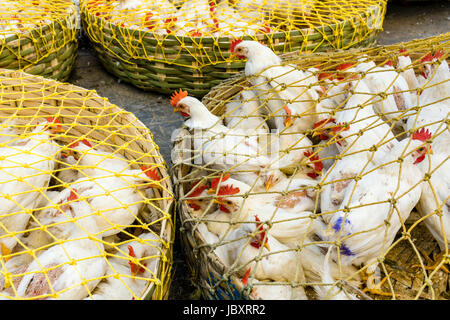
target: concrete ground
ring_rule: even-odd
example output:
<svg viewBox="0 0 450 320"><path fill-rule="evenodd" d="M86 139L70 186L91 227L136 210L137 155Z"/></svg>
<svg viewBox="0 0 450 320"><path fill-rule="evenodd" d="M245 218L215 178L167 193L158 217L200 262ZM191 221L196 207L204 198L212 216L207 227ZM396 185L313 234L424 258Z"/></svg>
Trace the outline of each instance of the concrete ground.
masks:
<svg viewBox="0 0 450 320"><path fill-rule="evenodd" d="M182 120L179 114L174 114L170 105L168 96L152 92L144 92L122 81L105 71L89 45L86 35L82 34L79 49L79 55L76 68L72 74L69 82L82 87L96 90L99 95L106 97L113 103L135 114L153 133L155 142L159 145L161 153L169 165L171 165L170 151L172 145L170 138L172 131L181 126ZM383 45L427 37L443 33L450 32L450 0L435 1L401 0L389 2L383 28L378 38L378 44ZM195 297L195 291L190 282L187 267L177 239L174 250L173 280L169 297L171 299L189 299Z"/></svg>

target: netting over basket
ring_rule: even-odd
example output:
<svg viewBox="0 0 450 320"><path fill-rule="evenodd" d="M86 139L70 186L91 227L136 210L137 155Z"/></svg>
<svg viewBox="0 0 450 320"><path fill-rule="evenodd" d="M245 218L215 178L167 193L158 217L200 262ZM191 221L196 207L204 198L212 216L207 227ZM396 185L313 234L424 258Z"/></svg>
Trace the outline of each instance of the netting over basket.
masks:
<svg viewBox="0 0 450 320"><path fill-rule="evenodd" d="M22 69L26 72L59 80L67 80L74 66L76 58L77 44L76 36L77 10L72 1L66 0L23 0L19 1L9 0L0 0L0 68L15 69Z"/></svg>
<svg viewBox="0 0 450 320"><path fill-rule="evenodd" d="M278 65L274 55L257 42L235 43L235 51L246 56L250 64L260 66L247 76L239 75L212 89L203 99L204 105L184 92L178 92L170 99L173 107L188 119L175 137L173 156L175 187L181 226L181 240L186 253L193 278L205 297L233 299L387 299L450 299L449 278L445 266L449 261L450 206L449 201L449 149L450 73L447 62L450 49L450 33L438 37L395 45L362 50L354 49L327 54L320 53L298 57L288 53ZM252 56L256 47L260 54ZM255 63L262 58L265 63Z"/></svg>
<svg viewBox="0 0 450 320"><path fill-rule="evenodd" d="M20 72L1 69L0 74L0 116L1 120L0 139L0 200L3 209L0 215L0 296L5 299L167 299L172 259L173 231L172 211L173 201L172 187L165 163L148 129L132 114L110 103L93 91Z"/></svg>
<svg viewBox="0 0 450 320"><path fill-rule="evenodd" d="M104 66L111 72L138 87L168 93L179 88L189 89L191 95L202 96L213 86L241 70L244 64L229 56L230 43L237 38L252 39L264 42L278 53L282 53L294 51L311 52L359 46L363 47L375 43L377 33L381 30L385 11L386 1L348 1L284 0L276 1L254 0L224 0L220 1L198 0L174 1L132 0L124 1L87 0L81 2L81 12L83 25Z"/></svg>

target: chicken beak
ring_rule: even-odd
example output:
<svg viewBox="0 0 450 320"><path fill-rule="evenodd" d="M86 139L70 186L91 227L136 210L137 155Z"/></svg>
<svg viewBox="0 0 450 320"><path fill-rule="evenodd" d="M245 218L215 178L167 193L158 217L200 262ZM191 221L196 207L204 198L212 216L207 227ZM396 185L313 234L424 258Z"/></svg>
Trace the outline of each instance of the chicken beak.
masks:
<svg viewBox="0 0 450 320"><path fill-rule="evenodd" d="M264 245L265 248L269 251L270 251L270 248L267 240Z"/></svg>
<svg viewBox="0 0 450 320"><path fill-rule="evenodd" d="M207 192L207 194L215 194L216 190L214 188L210 188Z"/></svg>
<svg viewBox="0 0 450 320"><path fill-rule="evenodd" d="M213 202L219 204L220 205L222 205L225 204L218 199L214 199Z"/></svg>
<svg viewBox="0 0 450 320"><path fill-rule="evenodd" d="M269 191L273 185L273 173L272 176L271 174L266 182L265 187L266 191Z"/></svg>
<svg viewBox="0 0 450 320"><path fill-rule="evenodd" d="M175 107L174 109L174 113L176 113L180 111L181 109L179 107Z"/></svg>
<svg viewBox="0 0 450 320"><path fill-rule="evenodd" d="M8 248L2 243L1 244L1 252L2 256L3 256L6 263L10 258L8 257L4 257L5 256L10 255L12 251Z"/></svg>
<svg viewBox="0 0 450 320"><path fill-rule="evenodd" d="M293 122L291 117L289 117L285 119L284 124L287 129L289 127L292 126Z"/></svg>
<svg viewBox="0 0 450 320"><path fill-rule="evenodd" d="M323 133L322 130L315 130L312 135L312 137L315 137L321 135Z"/></svg>
<svg viewBox="0 0 450 320"><path fill-rule="evenodd" d="M59 125L57 126L54 128L53 128L51 132L54 134L58 134L66 132L65 131L62 126Z"/></svg>
<svg viewBox="0 0 450 320"><path fill-rule="evenodd" d="M61 151L61 155L63 158L67 158L72 155L72 156L74 155L74 151L70 150L63 150Z"/></svg>
<svg viewBox="0 0 450 320"><path fill-rule="evenodd" d="M428 149L427 150L428 155L429 154L433 154L433 151L430 145Z"/></svg>

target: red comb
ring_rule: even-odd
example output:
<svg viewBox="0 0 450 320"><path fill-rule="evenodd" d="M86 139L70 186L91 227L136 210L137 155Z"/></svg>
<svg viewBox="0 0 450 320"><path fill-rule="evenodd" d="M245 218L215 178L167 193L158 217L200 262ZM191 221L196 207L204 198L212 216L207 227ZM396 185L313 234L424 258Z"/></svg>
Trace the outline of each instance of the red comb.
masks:
<svg viewBox="0 0 450 320"><path fill-rule="evenodd" d="M58 119L60 118L54 117L48 117L46 118L47 122L55 123L59 123L60 125L61 121Z"/></svg>
<svg viewBox="0 0 450 320"><path fill-rule="evenodd" d="M444 56L444 52L443 50L439 50L437 51L436 51L434 55L434 59L439 59L443 57Z"/></svg>
<svg viewBox="0 0 450 320"><path fill-rule="evenodd" d="M336 70L342 71L350 68L354 66L354 63L344 63L336 67Z"/></svg>
<svg viewBox="0 0 450 320"><path fill-rule="evenodd" d="M194 30L190 32L190 36L194 37L198 37L203 35L202 32L201 32L197 30Z"/></svg>
<svg viewBox="0 0 450 320"><path fill-rule="evenodd" d="M211 181L211 188L215 190L218 186L220 182L223 182L229 179L230 177L230 175L228 173L226 174L222 177L220 177L216 178Z"/></svg>
<svg viewBox="0 0 450 320"><path fill-rule="evenodd" d="M260 30L265 33L270 33L271 31L271 27L270 29L269 25L265 24L258 30Z"/></svg>
<svg viewBox="0 0 450 320"><path fill-rule="evenodd" d="M427 54L427 55L422 58L420 62L422 63L431 62L433 59L433 55L430 53Z"/></svg>
<svg viewBox="0 0 450 320"><path fill-rule="evenodd" d="M319 156L317 154L313 156L312 155L313 153L309 151L305 151L304 154L308 159L309 157L310 162L313 163L315 171L322 171L323 169L323 164L321 160L319 160Z"/></svg>
<svg viewBox="0 0 450 320"><path fill-rule="evenodd" d="M260 232L256 234L254 239L250 242L250 245L254 247L259 249L263 243L263 241L265 237L265 231L261 222L260 224L260 220L256 214L255 217L255 221L257 221L256 226L257 224L257 228L256 230ZM268 238L266 238L265 242L269 241L268 240Z"/></svg>
<svg viewBox="0 0 450 320"><path fill-rule="evenodd" d="M70 194L67 198L67 201L72 201L78 199L78 195L76 194L77 190L78 189L74 189L72 190L71 190Z"/></svg>
<svg viewBox="0 0 450 320"><path fill-rule="evenodd" d="M237 39L233 41L232 42L230 46L230 51L233 52L234 52L236 46L244 40L241 39Z"/></svg>
<svg viewBox="0 0 450 320"><path fill-rule="evenodd" d="M150 170L150 168L142 164L141 169L151 180L155 181L159 181L161 180L161 176L159 174L157 170L157 168Z"/></svg>
<svg viewBox="0 0 450 320"><path fill-rule="evenodd" d="M190 197L195 197L200 196L200 195L204 190L208 188L208 186L206 185L202 185L197 187L193 186L195 187L190 194Z"/></svg>
<svg viewBox="0 0 450 320"><path fill-rule="evenodd" d="M312 154L312 152L310 151L305 151L304 154L305 157L310 157Z"/></svg>
<svg viewBox="0 0 450 320"><path fill-rule="evenodd" d="M155 26L155 21L156 20L152 19L154 15L152 12L147 12L145 16L145 19L144 26L148 28L149 29L153 29Z"/></svg>
<svg viewBox="0 0 450 320"><path fill-rule="evenodd" d="M339 131L345 131L349 130L350 127L351 126L343 123L337 123L336 126L332 127L331 130L332 131L335 133Z"/></svg>
<svg viewBox="0 0 450 320"><path fill-rule="evenodd" d="M422 128L422 129L417 130L412 136L412 139L416 140L420 140L420 141L424 142L432 137L431 132L427 129Z"/></svg>
<svg viewBox="0 0 450 320"><path fill-rule="evenodd" d="M172 94L170 102L173 107L176 107L177 103L182 99L188 96L188 95L187 91L183 91L181 88L178 93L176 90L173 94Z"/></svg>
<svg viewBox="0 0 450 320"><path fill-rule="evenodd" d="M320 73L318 76L318 80L328 79L333 80L334 77L333 77L332 73Z"/></svg>
<svg viewBox="0 0 450 320"><path fill-rule="evenodd" d="M392 60L388 60L384 65L389 65L387 66L393 67L393 63Z"/></svg>
<svg viewBox="0 0 450 320"><path fill-rule="evenodd" d="M90 142L86 139L81 140L82 143L91 148L92 148L92 146Z"/></svg>
<svg viewBox="0 0 450 320"><path fill-rule="evenodd" d="M290 108L286 105L284 105L283 108L286 112L286 113L289 117L291 114L292 113Z"/></svg>
<svg viewBox="0 0 450 320"><path fill-rule="evenodd" d="M403 48L398 51L401 53L406 53L406 49ZM409 54L402 54L405 56L409 56Z"/></svg>
<svg viewBox="0 0 450 320"><path fill-rule="evenodd" d="M69 148L73 148L78 146L80 141L81 140L76 140L78 141L74 141L68 145ZM82 139L81 142L87 146L91 148L92 148L92 146L90 142L86 139Z"/></svg>
<svg viewBox="0 0 450 320"><path fill-rule="evenodd" d="M69 148L73 148L78 146L79 145L79 141L74 141L68 145Z"/></svg>
<svg viewBox="0 0 450 320"><path fill-rule="evenodd" d="M324 119L319 121L314 124L314 129L322 126L323 125L324 125L329 122L333 122L337 121L335 119L331 117L331 118Z"/></svg>
<svg viewBox="0 0 450 320"><path fill-rule="evenodd" d="M251 271L251 268L249 268L244 275L241 281L245 287L247 285Z"/></svg>
<svg viewBox="0 0 450 320"><path fill-rule="evenodd" d="M225 195L231 195L236 194L240 192L240 189L237 187L233 187L233 185L227 185L220 187L220 188L217 194L218 195L222 196Z"/></svg>
<svg viewBox="0 0 450 320"><path fill-rule="evenodd" d="M134 274L136 274L138 269L138 265L130 261L127 263L129 263L131 271ZM126 246L128 247L129 255L130 256L134 258L136 257L134 250L134 248L130 245ZM146 270L142 267L140 267L139 270L140 272L144 272Z"/></svg>

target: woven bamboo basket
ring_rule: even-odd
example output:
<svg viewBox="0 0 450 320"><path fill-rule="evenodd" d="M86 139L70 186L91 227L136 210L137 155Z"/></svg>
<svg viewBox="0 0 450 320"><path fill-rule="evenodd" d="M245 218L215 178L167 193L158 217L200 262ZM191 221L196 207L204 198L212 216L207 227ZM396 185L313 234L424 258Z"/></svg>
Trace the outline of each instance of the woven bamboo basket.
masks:
<svg viewBox="0 0 450 320"><path fill-rule="evenodd" d="M174 200L171 181L167 171L167 166L148 128L132 114L112 104L94 91L17 71L0 69L0 107L2 151L14 149L22 141L33 140L32 129L48 117L59 119L63 133L58 133L52 141L60 146L60 150L46 158L55 160L54 168L42 172L50 180L42 185L30 181L28 193L39 192L44 199L31 207L24 207L11 210L12 216L27 213L28 222L25 228L17 228L7 224L5 214L0 217L2 250L0 275L2 288L0 296L5 299L61 299L98 298L102 293L109 299L167 299L171 280L172 253L174 234L172 215ZM74 211L67 211L67 200L74 199L76 204L90 212L86 219L91 219L78 240L91 246L95 243L98 256L92 257L75 255L75 251L69 251L73 237L65 235L61 230L76 230L75 225L84 228ZM126 180L131 170L144 167L150 169L156 175L155 182L143 190L135 180ZM57 281L62 269L66 270L75 264L80 271L82 282L73 281L71 285L61 286ZM71 142L80 141L94 148L77 153L76 162L69 162L68 152L76 146ZM49 264L42 258L46 255L54 259L53 251L62 248L67 252L67 260ZM20 284L29 275L33 277L23 295L19 288ZM121 167L106 169L108 160L120 159ZM89 270L98 267L96 275L81 273L87 261ZM57 201L58 197L67 189L71 190L71 197ZM14 190L3 190L2 201L13 196ZM103 198L109 203L109 207L96 205L95 199ZM15 245L9 250L4 250L6 241L15 238ZM83 160L93 153L98 158L89 164ZM115 180L102 185L101 178L110 176ZM1 173L14 175L6 164ZM82 193L89 189L101 188L100 192ZM81 287L81 292L75 297L69 293L77 290ZM27 180L15 171L18 181ZM35 168L37 161L23 166ZM134 195L118 193L130 190ZM64 219L62 213L73 212ZM35 284L39 281L43 282L40 289ZM84 183L88 183L90 187L79 187ZM27 206L18 199L19 206ZM27 154L35 155L32 148ZM118 180L129 181L124 185ZM116 286L108 286L112 280ZM90 168L96 171L82 171ZM33 263L40 265L33 269ZM77 174L74 179L70 174ZM2 160L11 158L3 156ZM99 228L90 229L94 225Z"/></svg>
<svg viewBox="0 0 450 320"><path fill-rule="evenodd" d="M0 68L13 69L21 69L28 73L62 81L67 80L75 65L77 54L77 10L72 1L65 0L49 1L37 1L25 0L18 2L12 2L26 11L21 16L19 9L6 6L6 2L0 10L1 17L0 46ZM20 29L15 28L14 17L17 17Z"/></svg>
<svg viewBox="0 0 450 320"><path fill-rule="evenodd" d="M167 94L178 88L188 89L191 95L202 96L212 87L243 69L244 63L234 58L230 58L230 43L237 37L234 35L210 35L206 33L201 36L176 35L168 34L160 36L155 33L158 26L151 30L123 27L118 23L111 23L111 19L105 11L111 10L100 1L81 1L82 24L101 62L109 72L141 89L155 91ZM366 47L375 44L377 35L381 30L386 7L386 1L370 1L362 3L358 1L321 1L319 7L310 13L309 21L303 16L294 17L297 22L291 24L285 21L274 22L274 29L269 33L259 33L251 36L247 35L239 37L245 39L255 39L267 44L278 53L296 51L307 52L326 51L343 48L358 47ZM290 25L284 30L275 26L278 25Z"/></svg>
<svg viewBox="0 0 450 320"><path fill-rule="evenodd" d="M227 266L215 251L228 242L221 237L217 242L208 242L205 234L199 226L220 218L210 218L197 212L194 216L194 210L188 205L189 200L197 199L198 195L191 195L194 185L201 179L211 182L213 178L224 177L226 173L233 174L233 169L218 171L198 162L189 138L191 133L183 127L174 140L173 163L173 175L175 192L178 199L177 210L180 221L180 240L188 262L192 280L205 299L258 299L251 285L244 285L242 275L237 275L238 268L233 264L234 269ZM425 269L428 259L442 251L423 222L424 218L414 209L397 234L392 244L379 258L381 272L386 275L388 281L383 284L383 291L391 293L390 297L369 293L345 280L339 282L340 286L360 299L391 299L394 295L395 299L450 299L450 279L448 274L439 267L449 263L448 252L444 250L442 260L430 270ZM420 60L429 53L444 50L443 59L447 59L450 51L450 33L423 40L416 40L400 44L363 49L356 49L300 56L290 53L283 55L284 64L294 64L301 70L321 67L317 71L328 75L335 74L336 66L344 63L356 63L363 55L381 66L390 60L395 62L404 50L412 58L414 71L418 74L424 70ZM202 100L203 104L215 115L224 120L228 117L226 105L245 88L252 88L244 74L242 73L213 88ZM207 197L199 196L211 204L219 195L208 193ZM443 129L448 131L448 115L442 114ZM309 299L317 297L306 282L306 291ZM260 192L249 190L243 198ZM309 136L314 133L316 129L305 133ZM313 214L320 213L315 205ZM273 118L270 114L266 120ZM450 101L448 97L442 101Z"/></svg>

